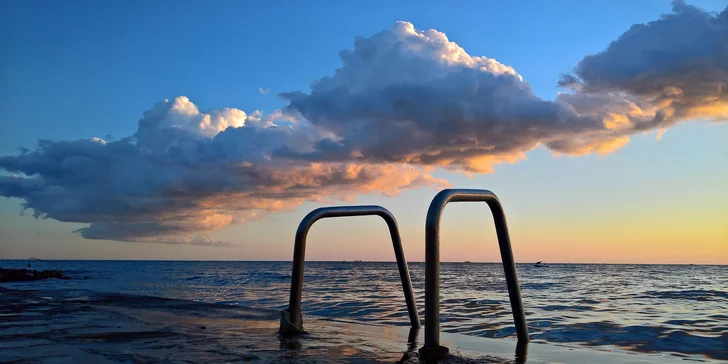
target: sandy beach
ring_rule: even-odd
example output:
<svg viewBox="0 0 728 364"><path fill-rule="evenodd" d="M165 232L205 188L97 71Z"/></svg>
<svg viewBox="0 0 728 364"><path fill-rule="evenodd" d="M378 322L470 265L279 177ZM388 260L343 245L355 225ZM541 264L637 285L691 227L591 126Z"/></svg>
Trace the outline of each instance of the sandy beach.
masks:
<svg viewBox="0 0 728 364"><path fill-rule="evenodd" d="M82 290L13 290L0 287L0 362L15 363L210 363L245 362L272 363L421 363L416 353L422 342L422 331L412 337L407 327L366 325L305 317L308 334L286 339L278 335L279 313L275 311L135 295L102 293ZM636 363L679 362L679 358L660 355L637 354L611 350L601 351L549 344L531 343L528 349L527 363L624 362ZM443 363L512 363L525 361L515 357L515 341L479 338L446 333L442 342L451 348L452 354Z"/></svg>

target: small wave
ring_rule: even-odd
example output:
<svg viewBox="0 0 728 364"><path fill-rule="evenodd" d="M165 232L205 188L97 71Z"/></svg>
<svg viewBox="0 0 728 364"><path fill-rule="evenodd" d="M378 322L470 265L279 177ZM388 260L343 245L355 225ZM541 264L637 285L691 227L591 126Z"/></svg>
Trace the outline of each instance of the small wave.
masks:
<svg viewBox="0 0 728 364"><path fill-rule="evenodd" d="M548 306L543 306L539 307L539 309L547 311L589 311L594 310L592 306L569 305L546 305Z"/></svg>
<svg viewBox="0 0 728 364"><path fill-rule="evenodd" d="M721 300L728 299L728 292L724 292L715 290L682 290L678 291L648 291L634 298L647 298L670 299L683 299L700 301Z"/></svg>
<svg viewBox="0 0 728 364"><path fill-rule="evenodd" d="M611 345L644 352L674 352L686 354L701 354L714 359L728 359L728 333L724 333L717 337L708 337L695 335L681 330L670 330L664 327L650 326L622 326L608 322L590 322L584 323L560 326L557 330L548 330L531 334L532 338L554 342L570 342L579 343L591 346L600 346Z"/></svg>
<svg viewBox="0 0 728 364"><path fill-rule="evenodd" d="M522 290L544 290L563 286L563 283L546 282L544 283L525 283L520 285Z"/></svg>

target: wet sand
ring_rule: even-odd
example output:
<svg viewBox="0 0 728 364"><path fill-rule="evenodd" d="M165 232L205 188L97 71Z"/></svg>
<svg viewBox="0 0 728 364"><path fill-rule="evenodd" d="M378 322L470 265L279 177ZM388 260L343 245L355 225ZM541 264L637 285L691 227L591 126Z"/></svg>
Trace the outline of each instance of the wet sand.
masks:
<svg viewBox="0 0 728 364"><path fill-rule="evenodd" d="M304 324L308 334L289 339L278 335L280 313L274 311L135 295L112 294L78 290L11 290L0 287L0 362L23 363L215 363L242 362L269 363L421 363L416 353L422 342L422 331L412 334L407 327L374 326L304 317ZM578 362L649 363L682 362L679 358L662 355L633 354L616 350L600 351L545 344L531 343L528 348L528 363ZM442 363L505 363L524 362L515 357L515 341L444 334L441 342L451 348L451 355Z"/></svg>

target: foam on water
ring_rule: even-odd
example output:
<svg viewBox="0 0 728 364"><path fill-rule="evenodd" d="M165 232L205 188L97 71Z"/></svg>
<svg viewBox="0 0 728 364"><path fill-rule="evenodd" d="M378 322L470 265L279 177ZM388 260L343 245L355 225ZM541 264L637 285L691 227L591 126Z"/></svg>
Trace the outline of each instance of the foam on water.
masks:
<svg viewBox="0 0 728 364"><path fill-rule="evenodd" d="M532 340L594 346L614 346L633 351L670 353L687 358L728 359L728 266L628 265L553 265L543 269L524 264L517 267ZM147 261L65 261L59 267L76 279L87 275L89 280L51 281L5 284L7 288L78 288L109 292L129 293L275 309L287 307L291 266L290 262L169 262ZM302 308L305 314L337 319L345 319L384 325L409 325L396 263L306 262ZM483 337L504 337L515 336L502 267L498 264L481 264L443 263L441 267L441 318L443 331ZM410 270L420 313L424 318L424 264L411 262ZM24 267L25 261L0 261L1 267Z"/></svg>

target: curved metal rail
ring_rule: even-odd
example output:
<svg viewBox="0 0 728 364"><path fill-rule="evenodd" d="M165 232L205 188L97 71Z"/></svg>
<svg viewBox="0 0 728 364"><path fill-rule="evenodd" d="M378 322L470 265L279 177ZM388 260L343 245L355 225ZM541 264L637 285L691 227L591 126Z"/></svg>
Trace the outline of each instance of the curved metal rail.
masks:
<svg viewBox="0 0 728 364"><path fill-rule="evenodd" d="M319 208L311 212L301 221L296 232L293 262L292 277L288 312L284 312L281 324L281 332L287 334L294 334L303 332L301 312L301 302L303 281L306 239L310 227L317 221L324 218L376 215L384 219L388 226L393 245L406 302L410 323L413 328L420 328L420 322L408 268L402 246L397 223L391 212L381 206L372 205L368 206L348 206ZM284 325L283 318L289 321Z"/></svg>
<svg viewBox="0 0 728 364"><path fill-rule="evenodd" d="M510 301L519 343L527 343L529 339L526 320L508 231L505 216L501 205L495 194L487 190L461 189L445 189L436 195L430 205L426 219L426 227L425 288L425 342L421 354L438 356L446 354L448 349L440 345L439 335L440 331L439 299L440 283L440 272L439 237L441 216L445 206L450 202L470 201L475 202L486 202L491 209L495 223L501 257L506 279Z"/></svg>

